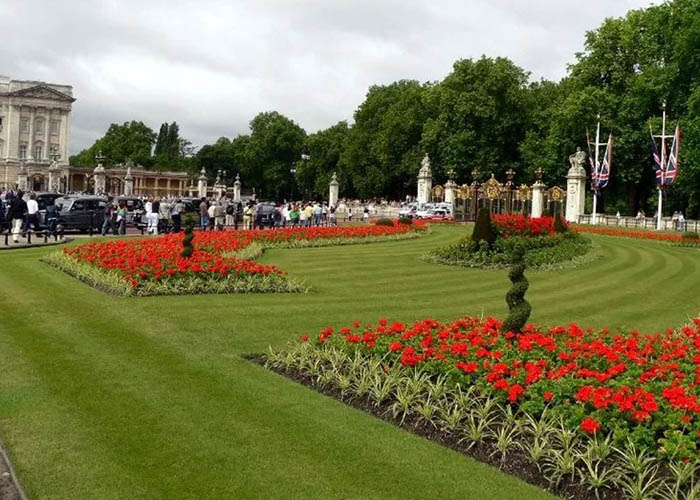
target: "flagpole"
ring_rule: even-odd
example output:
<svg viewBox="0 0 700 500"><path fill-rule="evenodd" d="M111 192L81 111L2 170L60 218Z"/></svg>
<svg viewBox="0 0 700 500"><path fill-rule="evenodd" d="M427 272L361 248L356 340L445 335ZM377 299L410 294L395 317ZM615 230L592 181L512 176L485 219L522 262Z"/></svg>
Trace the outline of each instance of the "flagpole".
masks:
<svg viewBox="0 0 700 500"><path fill-rule="evenodd" d="M661 147L662 147L661 156L661 175L658 190L658 196L657 225L656 229L661 231L662 218L663 196L662 190L665 180L664 178L666 165L665 164L665 135L666 113L666 101L664 100L662 107L663 111L662 116L662 131L661 138L662 142Z"/></svg>
<svg viewBox="0 0 700 500"><path fill-rule="evenodd" d="M595 157L595 171L594 176L593 203L592 224L595 225L597 224L597 209L598 189L599 181L598 177L599 171L599 152L600 120L600 114L598 114L597 119L598 119L597 123Z"/></svg>

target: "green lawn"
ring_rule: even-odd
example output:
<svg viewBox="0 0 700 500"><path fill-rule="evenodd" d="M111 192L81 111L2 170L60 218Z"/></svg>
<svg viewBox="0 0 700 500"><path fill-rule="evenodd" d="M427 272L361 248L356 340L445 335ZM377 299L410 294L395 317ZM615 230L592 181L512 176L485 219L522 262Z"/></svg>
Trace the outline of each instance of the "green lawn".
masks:
<svg viewBox="0 0 700 500"><path fill-rule="evenodd" d="M431 234L416 240L343 247L269 251L261 261L276 264L314 288L309 295L220 296L117 298L103 294L37 261L50 249L0 251L0 433L30 498L397 498L533 499L549 497L536 488L314 392L240 358L244 354L264 351L270 344L278 346L304 332L315 333L326 325L342 326L354 320L374 321L383 316L403 322L425 317L448 319L467 314L505 314L504 294L509 285L505 272L454 268L423 263L418 258L430 249L456 240L466 229L457 227L436 227ZM700 311L700 251L623 238L593 237L604 255L599 263L571 271L528 273L534 321L566 324L574 320L586 326L631 327L649 330L677 325Z"/></svg>

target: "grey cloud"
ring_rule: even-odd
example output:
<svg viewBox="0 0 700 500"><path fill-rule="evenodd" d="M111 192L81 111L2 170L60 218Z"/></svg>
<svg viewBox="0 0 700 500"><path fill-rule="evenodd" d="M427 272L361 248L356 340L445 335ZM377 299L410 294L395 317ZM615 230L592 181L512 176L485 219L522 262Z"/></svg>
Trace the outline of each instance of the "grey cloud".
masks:
<svg viewBox="0 0 700 500"><path fill-rule="evenodd" d="M11 34L0 46L0 73L22 79L33 79L72 84L77 101L74 106L73 153L92 143L112 123L138 119L156 129L164 121L178 120L183 135L199 145L247 131L249 121L259 111L279 110L311 132L350 118L370 86L406 78L429 81L443 79L456 59L485 55L509 57L532 74L532 79L563 77L576 52L582 50L585 31L596 28L605 17L623 15L628 9L648 6L647 0L528 0L409 0L189 1L42 1L42 5L22 0L4 0L0 5L0 31Z"/></svg>

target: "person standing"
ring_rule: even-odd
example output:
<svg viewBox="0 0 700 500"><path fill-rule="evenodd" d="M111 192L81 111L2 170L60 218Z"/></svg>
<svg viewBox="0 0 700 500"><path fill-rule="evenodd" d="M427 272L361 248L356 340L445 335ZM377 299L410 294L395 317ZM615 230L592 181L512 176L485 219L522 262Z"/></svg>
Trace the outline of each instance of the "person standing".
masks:
<svg viewBox="0 0 700 500"><path fill-rule="evenodd" d="M368 223L369 221L369 210L368 206L366 206L364 207L363 216L363 221Z"/></svg>
<svg viewBox="0 0 700 500"><path fill-rule="evenodd" d="M216 203L213 199L212 202L208 208L207 215L208 213L208 228L209 230L213 230L215 229L216 221Z"/></svg>
<svg viewBox="0 0 700 500"><path fill-rule="evenodd" d="M36 232L38 229L38 222L39 224L38 215L39 209L35 194L31 192L30 198L26 203L27 208L27 212L25 222L25 233L29 231L31 225Z"/></svg>
<svg viewBox="0 0 700 500"><path fill-rule="evenodd" d="M335 226L337 225L336 214L336 207L334 206L330 206L329 213L329 225Z"/></svg>
<svg viewBox="0 0 700 500"><path fill-rule="evenodd" d="M290 214L289 212L290 217L290 221L291 227L295 227L299 226L301 213L300 212L295 204L292 204L291 207Z"/></svg>
<svg viewBox="0 0 700 500"><path fill-rule="evenodd" d="M200 223L200 227L202 231L206 230L208 226L209 221L208 212L208 206L206 197L202 197L199 205Z"/></svg>
<svg viewBox="0 0 700 500"><path fill-rule="evenodd" d="M158 235L158 227L160 208L160 201L157 196L153 201L151 205L151 212L149 215L149 233L154 235Z"/></svg>
<svg viewBox="0 0 700 500"><path fill-rule="evenodd" d="M225 225L230 228L230 227L234 226L234 216L235 208L233 203L227 200L225 209L226 215L226 220Z"/></svg>
<svg viewBox="0 0 700 500"><path fill-rule="evenodd" d="M347 210L347 217L349 222L352 222L352 215L353 217L352 211L352 207L348 205Z"/></svg>
<svg viewBox="0 0 700 500"><path fill-rule="evenodd" d="M14 243L19 243L19 235L21 232L24 218L27 212L27 204L23 199L23 191L18 191L9 203L8 217L11 221L12 227L12 236Z"/></svg>
<svg viewBox="0 0 700 500"><path fill-rule="evenodd" d="M251 229L251 224L252 212L251 203L249 202L246 206L243 213L243 230L247 230Z"/></svg>
<svg viewBox="0 0 700 500"><path fill-rule="evenodd" d="M181 229L181 215L184 210L184 205L181 199L177 198L171 208L171 216L173 223L173 232L178 233Z"/></svg>
<svg viewBox="0 0 700 500"><path fill-rule="evenodd" d="M101 230L101 235L104 236L108 233L110 228L113 235L117 235L117 232L114 221L115 213L113 201L113 197L109 196L105 205L103 213L103 222Z"/></svg>
<svg viewBox="0 0 700 500"><path fill-rule="evenodd" d="M127 201L123 199L119 201L118 207L116 211L116 219L117 233L120 235L126 235L127 212L128 213L126 202Z"/></svg>
<svg viewBox="0 0 700 500"><path fill-rule="evenodd" d="M223 204L223 200L219 200L215 207L215 226L217 230L223 230L224 228L225 218L226 214L225 209Z"/></svg>
<svg viewBox="0 0 700 500"><path fill-rule="evenodd" d="M236 205L235 209L234 218L234 229L237 230L239 229L239 224L241 224L243 216L243 205L240 201Z"/></svg>
<svg viewBox="0 0 700 500"><path fill-rule="evenodd" d="M55 204L55 201L52 197L48 199L45 214L45 219L47 228L50 233L55 235L57 230L57 226L58 212L57 208Z"/></svg>
<svg viewBox="0 0 700 500"><path fill-rule="evenodd" d="M315 203L314 204L313 209L314 225L318 227L319 226L321 225L322 215L322 209L319 203L317 202Z"/></svg>

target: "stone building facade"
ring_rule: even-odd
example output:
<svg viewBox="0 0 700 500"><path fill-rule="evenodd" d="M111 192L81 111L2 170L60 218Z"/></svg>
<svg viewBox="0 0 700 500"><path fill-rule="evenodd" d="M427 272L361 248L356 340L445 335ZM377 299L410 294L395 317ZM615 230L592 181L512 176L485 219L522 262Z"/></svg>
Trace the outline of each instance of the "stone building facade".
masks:
<svg viewBox="0 0 700 500"><path fill-rule="evenodd" d="M13 80L7 77L0 76L0 185L3 189L17 185L20 162L24 161L27 168L29 188L38 191L48 190L48 171L52 154L58 155L59 167L68 168L72 104L75 100L71 86L34 81Z"/></svg>

